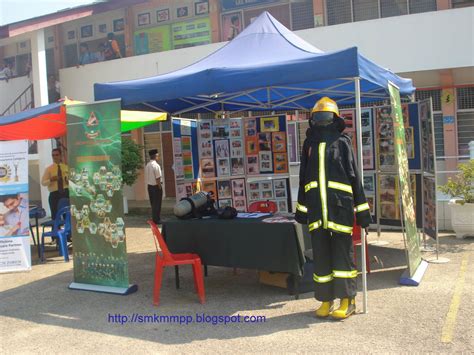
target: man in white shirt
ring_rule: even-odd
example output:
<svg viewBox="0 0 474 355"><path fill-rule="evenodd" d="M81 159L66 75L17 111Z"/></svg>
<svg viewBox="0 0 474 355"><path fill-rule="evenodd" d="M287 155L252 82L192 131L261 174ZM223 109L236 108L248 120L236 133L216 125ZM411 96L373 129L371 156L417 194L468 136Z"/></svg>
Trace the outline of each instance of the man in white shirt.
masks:
<svg viewBox="0 0 474 355"><path fill-rule="evenodd" d="M162 175L161 168L157 161L158 159L158 151L155 149L149 151L149 155L150 159L145 168L145 180L147 184L148 189L148 193L152 210L152 220L157 224L161 223L160 217L162 200L163 191L162 190L161 179Z"/></svg>

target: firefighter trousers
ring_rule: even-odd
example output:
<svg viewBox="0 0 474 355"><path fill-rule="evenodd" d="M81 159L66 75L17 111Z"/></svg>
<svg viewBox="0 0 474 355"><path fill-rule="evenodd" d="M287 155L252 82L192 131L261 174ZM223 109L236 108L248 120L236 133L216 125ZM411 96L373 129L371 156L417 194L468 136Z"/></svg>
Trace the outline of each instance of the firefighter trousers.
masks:
<svg viewBox="0 0 474 355"><path fill-rule="evenodd" d="M321 228L321 227L311 232L311 237L313 254L314 270L313 278L315 283L315 298L321 302L331 301L337 298L351 298L356 296L357 288L356 280L357 278L357 271L353 259L354 251L351 235L337 233Z"/></svg>

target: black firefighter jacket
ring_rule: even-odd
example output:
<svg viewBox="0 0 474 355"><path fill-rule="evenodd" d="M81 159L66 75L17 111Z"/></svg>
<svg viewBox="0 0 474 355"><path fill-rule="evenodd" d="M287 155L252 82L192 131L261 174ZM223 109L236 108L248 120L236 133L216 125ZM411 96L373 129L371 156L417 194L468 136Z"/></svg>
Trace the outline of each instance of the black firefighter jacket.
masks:
<svg viewBox="0 0 474 355"><path fill-rule="evenodd" d="M368 226L371 222L370 210L365 197L359 171L356 165L350 137L341 133L344 127L339 123L334 123L326 128L311 128L307 130L300 161L299 188L295 219L300 223L308 225L310 231L322 228L335 232L345 234L352 234L353 224L355 215L357 224L363 227Z"/></svg>

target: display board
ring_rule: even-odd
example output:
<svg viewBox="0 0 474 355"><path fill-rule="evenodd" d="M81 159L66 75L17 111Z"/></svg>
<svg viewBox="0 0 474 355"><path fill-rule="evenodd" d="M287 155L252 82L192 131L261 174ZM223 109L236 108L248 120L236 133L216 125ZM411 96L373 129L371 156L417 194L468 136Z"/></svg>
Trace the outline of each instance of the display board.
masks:
<svg viewBox="0 0 474 355"><path fill-rule="evenodd" d="M232 206L241 211L246 211L249 204L255 201L268 200L276 202L280 211L289 212L290 200L288 174L288 155L286 115L272 116L191 121L184 119L177 119L173 121L173 126L175 166L175 173L177 177L177 200L187 197L200 190L212 193L219 207ZM184 134L189 132L185 126L187 121L196 123L196 136ZM191 173L186 174L185 165L193 166L193 179ZM190 143L192 152L187 151ZM184 158L186 154L192 161ZM180 168L183 164L183 174ZM248 185L251 180L253 185Z"/></svg>
<svg viewBox="0 0 474 355"><path fill-rule="evenodd" d="M369 108L361 109L361 119L362 141L363 163L363 170L375 170L375 160L374 137L373 114L373 109ZM346 126L344 133L346 134L351 138L353 146L354 152L357 151L356 128L354 120L355 114L355 110L340 110L340 116L344 119Z"/></svg>
<svg viewBox="0 0 474 355"><path fill-rule="evenodd" d="M286 115L270 116L264 117L246 118L244 122L244 131L245 139L247 175L270 174L283 174L288 173L288 161L286 133Z"/></svg>
<svg viewBox="0 0 474 355"><path fill-rule="evenodd" d="M15 141L0 141L0 273L5 272L31 270L31 258L29 220L29 196L28 173L28 140L17 140Z"/></svg>
<svg viewBox="0 0 474 355"><path fill-rule="evenodd" d="M434 135L434 122L432 110L432 103L431 99L419 101L419 112L421 131L422 170L423 180L423 233L435 239L436 239L438 234L437 217L436 190L437 183L436 178L436 155Z"/></svg>
<svg viewBox="0 0 474 355"><path fill-rule="evenodd" d="M248 178L247 183L248 198L249 204L256 201L273 201L276 203L278 212L286 213L287 212L291 212L291 197L289 194L289 178L277 178L273 179L263 178Z"/></svg>
<svg viewBox="0 0 474 355"><path fill-rule="evenodd" d="M208 44L212 43L211 38L211 27L209 18L202 18L190 21L173 23L171 26L171 33L173 49L177 49Z"/></svg>
<svg viewBox="0 0 474 355"><path fill-rule="evenodd" d="M197 124L196 120L184 119L179 119L173 118L172 122L174 162L174 169L176 181L180 184L186 181L190 182L196 180L199 174L199 158L197 146L198 143L197 138Z"/></svg>
<svg viewBox="0 0 474 355"><path fill-rule="evenodd" d="M171 29L170 25L162 25L164 26L153 27L155 28L144 29L134 32L134 47L135 55L138 55L152 53L170 50L172 49L171 40Z"/></svg>
<svg viewBox="0 0 474 355"><path fill-rule="evenodd" d="M71 105L67 107L69 186L71 207L72 235L74 250L74 284L108 286L110 288L129 288L128 264L126 248L125 227L123 216L123 207L121 161L121 143L120 100L115 100L89 104ZM72 288L92 289L87 287L71 287Z"/></svg>
<svg viewBox="0 0 474 355"><path fill-rule="evenodd" d="M376 118L376 126L375 130L376 142L376 151L377 155L376 162L377 170L384 172L397 172L397 167L395 157L394 128L391 116L391 106L374 107ZM418 103L406 104L402 105L403 123L404 127L407 155L410 170L421 170L421 159L419 135L419 126Z"/></svg>
<svg viewBox="0 0 474 355"><path fill-rule="evenodd" d="M418 236L415 211L412 192L410 187L411 183L409 174L408 155L410 151L407 145L406 139L407 135L407 123L406 116L402 114L402 107L398 88L389 83L389 90L392 110L391 114L393 121L394 134L393 137L395 143L394 148L395 164L397 168L400 193L395 195L394 201L398 201L398 196L401 196L401 201L402 207L401 209L406 241L407 251L408 267L410 278L414 275L418 266L421 262L420 243L420 239Z"/></svg>

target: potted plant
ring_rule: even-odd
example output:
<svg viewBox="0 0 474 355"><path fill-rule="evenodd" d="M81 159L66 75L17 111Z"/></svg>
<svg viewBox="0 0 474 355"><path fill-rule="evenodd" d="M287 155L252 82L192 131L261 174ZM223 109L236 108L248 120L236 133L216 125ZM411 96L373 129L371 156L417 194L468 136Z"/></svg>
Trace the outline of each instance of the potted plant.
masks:
<svg viewBox="0 0 474 355"><path fill-rule="evenodd" d="M131 186L135 183L137 179L139 174L139 170L143 168L142 147L136 143L131 139L127 137L122 137L122 144L121 148L122 152L122 183ZM128 213L128 203L125 194L123 195L124 207L124 213Z"/></svg>
<svg viewBox="0 0 474 355"><path fill-rule="evenodd" d="M452 197L449 203L451 214L452 226L456 234L456 238L462 238L467 235L474 236L474 159L472 159L467 163L458 165L460 172L454 179L449 178L447 183L444 185L439 187L439 190Z"/></svg>

